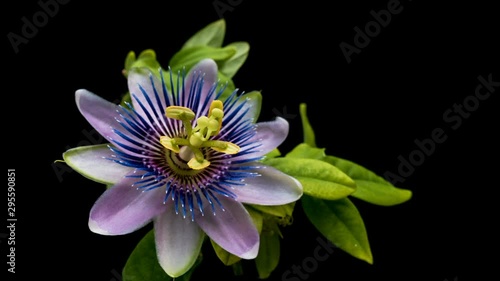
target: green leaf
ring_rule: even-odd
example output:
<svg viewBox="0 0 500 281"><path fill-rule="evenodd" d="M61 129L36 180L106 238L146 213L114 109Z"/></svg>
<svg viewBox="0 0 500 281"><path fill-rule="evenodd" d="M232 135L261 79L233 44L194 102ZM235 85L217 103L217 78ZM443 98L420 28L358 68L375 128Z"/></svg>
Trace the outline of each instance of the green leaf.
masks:
<svg viewBox="0 0 500 281"><path fill-rule="evenodd" d="M215 242L211 239L210 240L212 245L215 252L217 256L221 261L224 265L229 266L234 264L240 261L242 259L241 258L228 252Z"/></svg>
<svg viewBox="0 0 500 281"><path fill-rule="evenodd" d="M280 256L280 239L279 234L275 233L270 233L266 232L261 235L260 238L259 252L257 257L255 258L256 268L260 279L265 279L269 277L271 273L275 270L279 262Z"/></svg>
<svg viewBox="0 0 500 281"><path fill-rule="evenodd" d="M326 155L325 153L325 149L323 148L319 148L313 147L306 143L301 143L294 148L288 153L287 153L285 157L298 158L306 158L310 159L323 160Z"/></svg>
<svg viewBox="0 0 500 281"><path fill-rule="evenodd" d="M308 144L312 147L316 147L315 134L307 116L307 106L305 103L301 103L299 108L303 130L304 143Z"/></svg>
<svg viewBox="0 0 500 281"><path fill-rule="evenodd" d="M222 48L218 48L209 46L190 46L182 49L173 55L170 60L169 65L174 72L181 70L185 67L187 71L202 59L210 58L217 62L227 60L233 56L236 52L236 48L232 46Z"/></svg>
<svg viewBox="0 0 500 281"><path fill-rule="evenodd" d="M305 143L301 143L294 148L293 150L286 154L286 158L306 158L322 160L338 168L350 177L356 184L356 190L350 195L352 196L373 204L383 206L390 206L403 203L409 200L412 196L412 192L409 190L398 188L394 186L383 178L370 170L360 165L348 160L325 154L325 149L313 147Z"/></svg>
<svg viewBox="0 0 500 281"><path fill-rule="evenodd" d="M332 201L315 198L306 195L301 198L304 211L309 220L317 229L317 230L336 246L352 256L373 265L373 258L365 226L361 216L354 204L347 198Z"/></svg>
<svg viewBox="0 0 500 281"><path fill-rule="evenodd" d="M191 47L196 46L203 46L220 47L222 46L226 30L226 24L224 19L220 19L213 22L198 31L186 41L182 47L182 49Z"/></svg>
<svg viewBox="0 0 500 281"><path fill-rule="evenodd" d="M158 262L155 246L154 231L150 230L137 245L129 257L122 272L123 281L142 281L146 280L151 281L165 281L174 280L173 278L166 274ZM189 281L193 272L197 266L199 266L202 260L202 255L200 255L190 270L180 277L176 277L175 281Z"/></svg>
<svg viewBox="0 0 500 281"><path fill-rule="evenodd" d="M278 148L275 148L264 156L265 158L266 159L273 158L281 156L281 153Z"/></svg>
<svg viewBox="0 0 500 281"><path fill-rule="evenodd" d="M237 72L244 63L248 56L249 48L250 50L250 45L246 42L233 42L225 46L228 47L234 47L236 51L232 57L227 60L223 61L218 64L219 70L225 75L231 79Z"/></svg>
<svg viewBox="0 0 500 281"><path fill-rule="evenodd" d="M412 197L412 193L410 190L398 188L394 186L383 178L370 170L362 166L351 161L333 156L326 156L323 160L337 167L351 177L356 183L357 189L352 195L352 196L370 203L383 206L390 206L400 204L406 202Z"/></svg>
<svg viewBox="0 0 500 281"><path fill-rule="evenodd" d="M311 196L324 199L334 200L346 197L355 191L356 185L352 179L339 169L332 165L321 160L300 158L284 157L276 157L278 158L265 159L263 163L272 166L293 177L300 181L303 187L303 192Z"/></svg>

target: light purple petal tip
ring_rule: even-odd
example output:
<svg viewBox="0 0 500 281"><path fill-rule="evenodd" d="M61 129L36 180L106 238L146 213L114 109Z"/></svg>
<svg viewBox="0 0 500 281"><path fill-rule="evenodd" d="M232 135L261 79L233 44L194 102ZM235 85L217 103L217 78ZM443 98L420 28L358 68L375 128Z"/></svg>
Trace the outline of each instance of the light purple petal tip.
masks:
<svg viewBox="0 0 500 281"><path fill-rule="evenodd" d="M211 211L210 207L208 203L204 204L204 216L197 214L195 220L207 235L215 242L227 251L243 259L252 259L257 256L259 247L259 234L248 212L241 203L235 201L234 199L225 197L218 197L224 207L225 211L217 209L214 215Z"/></svg>
<svg viewBox="0 0 500 281"><path fill-rule="evenodd" d="M196 223L173 212L172 201L169 201L166 206L169 210L156 217L154 221L155 238L157 254L160 265L170 277L177 277L182 275L190 269L196 261L201 250L204 236L204 233Z"/></svg>
<svg viewBox="0 0 500 281"><path fill-rule="evenodd" d="M290 203L300 199L303 193L302 184L294 178L270 166L265 166L252 172L260 173L260 176L254 177L249 177L244 180L246 185L236 187L233 191L237 196L237 200L244 203L263 205L281 205ZM261 163L259 166L263 166Z"/></svg>
<svg viewBox="0 0 500 281"><path fill-rule="evenodd" d="M163 203L164 191L159 188L148 191L144 191L138 190L131 185L138 179L132 178L127 178L105 191L94 204L90 212L89 221L89 228L96 233L106 235L118 235L127 234L139 229L151 221L156 216L166 209Z"/></svg>
<svg viewBox="0 0 500 281"><path fill-rule="evenodd" d="M189 91L194 84L199 83L200 79L203 78L203 84L201 92L200 99L202 101L206 100L210 90L217 81L218 79L218 69L217 65L213 59L204 59L199 61L196 65L192 67L186 76L185 85L186 91ZM197 107L192 109L198 114L205 114L202 111L203 107L203 103L199 103ZM209 99L213 100L215 98L215 94Z"/></svg>
<svg viewBox="0 0 500 281"><path fill-rule="evenodd" d="M166 103L162 85L160 80L149 71L144 68L135 68L130 71L127 78L128 86L133 106L136 112L146 120L148 120L144 111L145 108L151 115L154 112L158 112L163 113L166 107ZM151 105L147 100L148 98L151 102ZM158 95L155 94L155 90L156 92Z"/></svg>
<svg viewBox="0 0 500 281"><path fill-rule="evenodd" d="M92 126L96 129L98 133L105 137L109 141L111 141L110 136L114 135L113 128L118 124L115 118L119 118L117 111L119 109L118 105L112 103L84 89L76 90L75 99L77 106L81 113Z"/></svg>
<svg viewBox="0 0 500 281"><path fill-rule="evenodd" d="M259 147L256 147L254 152L238 156L233 157L234 160L246 159L250 158L254 158L263 156L279 146L285 140L288 135L289 129L289 125L288 121L278 116L275 120L271 121L264 122L260 122L256 124L256 134L247 142L250 146L257 142L261 144Z"/></svg>

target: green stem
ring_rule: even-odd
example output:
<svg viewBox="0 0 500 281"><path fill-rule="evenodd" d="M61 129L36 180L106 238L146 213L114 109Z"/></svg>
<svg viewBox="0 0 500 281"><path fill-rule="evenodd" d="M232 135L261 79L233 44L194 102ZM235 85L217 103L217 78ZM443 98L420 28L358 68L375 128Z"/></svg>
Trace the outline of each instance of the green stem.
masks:
<svg viewBox="0 0 500 281"><path fill-rule="evenodd" d="M243 274L243 268L241 262L242 261L239 261L235 263L232 266L234 275L237 276L243 276L244 272Z"/></svg>

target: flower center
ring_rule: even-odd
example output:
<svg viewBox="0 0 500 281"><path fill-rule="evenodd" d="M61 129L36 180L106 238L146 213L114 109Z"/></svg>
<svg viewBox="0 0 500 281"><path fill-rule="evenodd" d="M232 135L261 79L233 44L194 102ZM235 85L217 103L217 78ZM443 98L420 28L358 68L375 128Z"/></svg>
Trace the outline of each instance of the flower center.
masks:
<svg viewBox="0 0 500 281"><path fill-rule="evenodd" d="M191 109L181 106L170 106L166 108L166 117L182 121L186 134L185 138L176 137L172 138L165 136L160 136L160 143L166 148L178 154L181 159L187 162L187 165L194 170L200 170L209 166L210 162L206 160L200 148L208 147L216 151L228 154L235 154L240 151L240 147L230 142L211 139L219 133L222 125L222 120L224 115L223 108L223 103L219 100L214 100L211 104L208 116L202 116L197 119L195 128L191 125L196 115Z"/></svg>

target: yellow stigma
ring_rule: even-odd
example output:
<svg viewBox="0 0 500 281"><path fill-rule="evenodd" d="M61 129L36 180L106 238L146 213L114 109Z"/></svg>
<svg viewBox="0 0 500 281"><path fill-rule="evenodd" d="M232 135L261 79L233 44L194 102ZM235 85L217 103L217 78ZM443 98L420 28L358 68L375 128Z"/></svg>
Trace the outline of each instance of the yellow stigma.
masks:
<svg viewBox="0 0 500 281"><path fill-rule="evenodd" d="M224 116L223 107L223 103L219 100L214 100L210 106L208 116L202 116L196 119L196 125L194 128L191 122L197 116L190 108L179 106L170 106L166 108L166 117L182 121L185 128L186 134L186 138L171 138L164 136L160 136L160 143L166 148L176 153L180 153L183 160L187 154L191 158L187 164L192 170L200 170L209 166L210 162L205 159L200 148L205 147L209 147L216 151L228 154L235 154L240 151L240 147L230 142L210 139L215 136L220 132L222 125L222 120ZM180 146L185 147L181 152Z"/></svg>

